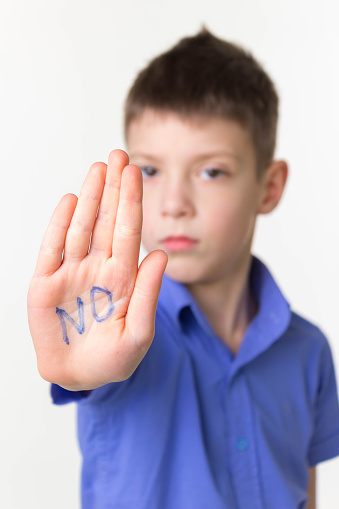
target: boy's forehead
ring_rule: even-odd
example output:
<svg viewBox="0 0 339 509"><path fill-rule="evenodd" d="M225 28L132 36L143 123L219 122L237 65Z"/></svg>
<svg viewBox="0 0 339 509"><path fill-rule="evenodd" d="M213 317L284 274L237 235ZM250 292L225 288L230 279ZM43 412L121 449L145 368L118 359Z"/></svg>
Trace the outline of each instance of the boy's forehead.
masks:
<svg viewBox="0 0 339 509"><path fill-rule="evenodd" d="M151 156L155 159L164 155L170 150L193 156L196 159L202 159L214 156L223 156L232 159L239 164L243 164L244 160L255 157L253 144L250 134L237 121L216 116L190 115L182 115L174 112L146 109L131 121L127 133L127 144L131 157L144 156Z"/></svg>

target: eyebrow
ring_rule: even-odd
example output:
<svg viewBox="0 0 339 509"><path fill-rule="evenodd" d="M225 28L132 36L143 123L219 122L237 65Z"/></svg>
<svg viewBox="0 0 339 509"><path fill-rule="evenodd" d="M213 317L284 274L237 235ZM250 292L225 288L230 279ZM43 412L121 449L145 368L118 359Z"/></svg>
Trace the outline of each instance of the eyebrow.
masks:
<svg viewBox="0 0 339 509"><path fill-rule="evenodd" d="M212 157L217 157L224 156L229 157L236 160L236 161L241 162L241 158L233 153L225 151L214 151L212 152L208 152L199 154L195 159L195 161L198 161L208 159Z"/></svg>
<svg viewBox="0 0 339 509"><path fill-rule="evenodd" d="M158 162L162 161L153 155L146 153L139 152L135 153L133 153L129 152L129 154L130 158L135 157L141 157L147 159L153 160Z"/></svg>
<svg viewBox="0 0 339 509"><path fill-rule="evenodd" d="M237 162L241 163L241 158L230 152L222 151L212 151L214 152L209 152L198 154L194 159L195 162L197 162L208 159L214 157L226 156L236 160ZM130 157L141 157L147 159L152 160L156 162L161 162L161 159L160 159L155 156L151 154L139 152L135 153L130 153Z"/></svg>

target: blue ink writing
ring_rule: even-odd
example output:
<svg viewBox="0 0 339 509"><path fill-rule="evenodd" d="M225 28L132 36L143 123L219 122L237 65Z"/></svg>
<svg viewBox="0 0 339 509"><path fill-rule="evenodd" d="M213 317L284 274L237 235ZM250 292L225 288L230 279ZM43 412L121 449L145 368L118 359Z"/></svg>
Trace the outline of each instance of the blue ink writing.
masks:
<svg viewBox="0 0 339 509"><path fill-rule="evenodd" d="M91 290L90 294L91 308L92 314L96 321L98 322L102 322L108 319L112 314L114 310L114 306L112 300L112 294L110 291L94 286ZM106 315L99 317L96 312L94 297L95 293L105 293L108 297L108 302L109 304L108 309Z"/></svg>
<svg viewBox="0 0 339 509"><path fill-rule="evenodd" d="M97 286L93 286L90 292L90 296L91 308L92 315L95 320L100 323L106 320L112 315L114 310L114 306L112 300L112 293L107 290ZM84 306L83 302L80 297L77 298L78 312L78 323L63 309L56 307L56 312L60 320L62 328L63 338L67 345L69 345L69 338L67 332L66 319L73 326L80 335L84 333L85 329L84 312ZM105 315L101 316L97 315L95 300L95 294L99 293L103 293L107 295L108 301L108 308Z"/></svg>
<svg viewBox="0 0 339 509"><path fill-rule="evenodd" d="M62 329L63 335L63 339L69 346L69 339L67 333L66 323L65 319L67 319L76 329L79 334L83 334L85 329L84 316L84 307L83 302L78 296L77 300L78 308L79 324L73 320L73 318L64 310L56 307L56 312L61 322Z"/></svg>

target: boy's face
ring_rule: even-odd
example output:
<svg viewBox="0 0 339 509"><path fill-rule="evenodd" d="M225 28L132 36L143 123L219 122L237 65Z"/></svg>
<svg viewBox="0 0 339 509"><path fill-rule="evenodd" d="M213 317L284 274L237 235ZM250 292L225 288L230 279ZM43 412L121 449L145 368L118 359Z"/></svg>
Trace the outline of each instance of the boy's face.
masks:
<svg viewBox="0 0 339 509"><path fill-rule="evenodd" d="M146 110L143 114L131 122L128 132L127 140L130 162L140 167L144 176L144 193L142 241L147 250L165 249L169 257L166 273L174 279L187 284L202 283L225 279L248 262L255 223L264 192L264 184L256 179L256 162L254 150L249 134L236 122L215 117L184 118L174 113Z"/></svg>

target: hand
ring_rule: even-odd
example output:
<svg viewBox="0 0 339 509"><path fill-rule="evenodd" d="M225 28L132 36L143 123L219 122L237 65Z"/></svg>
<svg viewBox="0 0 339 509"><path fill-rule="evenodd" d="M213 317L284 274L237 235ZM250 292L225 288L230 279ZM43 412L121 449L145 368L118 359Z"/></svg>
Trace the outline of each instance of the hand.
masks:
<svg viewBox="0 0 339 509"><path fill-rule="evenodd" d="M37 357L38 369L43 378L70 390L90 390L111 382L122 381L131 375L146 353L153 339L156 308L167 259L166 252L154 251L147 256L138 268L142 221L142 176L139 168L129 164L127 153L116 149L109 154L108 164L96 163L92 165L84 182L79 198L71 194L64 196L55 210L41 245L36 268L28 293L28 315L30 329Z"/></svg>

